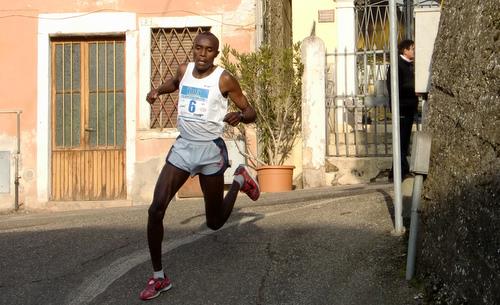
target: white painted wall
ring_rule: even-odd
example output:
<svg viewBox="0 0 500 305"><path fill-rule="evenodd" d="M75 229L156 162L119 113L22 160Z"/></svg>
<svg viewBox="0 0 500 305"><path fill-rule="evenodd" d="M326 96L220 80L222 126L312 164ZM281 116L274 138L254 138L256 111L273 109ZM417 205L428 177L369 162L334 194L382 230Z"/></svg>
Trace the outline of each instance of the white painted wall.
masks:
<svg viewBox="0 0 500 305"><path fill-rule="evenodd" d="M356 41L355 34L355 25L354 2L353 0L337 0L336 18L338 26L337 29L337 50L341 53L347 53L347 56L339 56L336 69L337 73L336 77L337 95L355 94L355 81L356 77L355 73L356 69L355 46Z"/></svg>
<svg viewBox="0 0 500 305"><path fill-rule="evenodd" d="M327 52L334 52L336 45L336 26L338 23L336 19L334 23L318 23L318 10L328 10L335 9L336 3L332 0L316 0L312 1L298 0L293 0L292 5L293 12L292 13L292 19L293 39L294 43L301 41L310 35L314 23L316 23L315 30L316 36L320 37L324 42L325 46Z"/></svg>
<svg viewBox="0 0 500 305"><path fill-rule="evenodd" d="M438 31L440 16L440 8L415 8L415 92L425 93L429 91L430 87L431 63L432 55L434 51L434 43Z"/></svg>
<svg viewBox="0 0 500 305"><path fill-rule="evenodd" d="M337 52L339 52L339 56L335 57L337 58L335 72L336 70L335 83L337 96L347 96L354 95L356 91L356 58L354 53L356 44L355 25L354 0L337 0L336 18L338 26L337 29ZM338 107L336 115L336 122L343 122L343 108L344 99L340 98L336 102Z"/></svg>

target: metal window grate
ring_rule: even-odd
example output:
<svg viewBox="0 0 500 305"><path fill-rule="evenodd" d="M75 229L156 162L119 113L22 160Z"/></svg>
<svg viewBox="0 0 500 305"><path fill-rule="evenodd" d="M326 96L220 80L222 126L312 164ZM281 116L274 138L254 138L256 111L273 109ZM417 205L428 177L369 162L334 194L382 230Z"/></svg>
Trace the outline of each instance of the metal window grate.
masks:
<svg viewBox="0 0 500 305"><path fill-rule="evenodd" d="M150 80L152 88L157 88L168 78L174 77L179 65L192 60L192 55L193 41L197 34L205 31L209 31L210 27L189 27L187 28L153 28L151 32L151 73ZM178 92L162 95L158 101L152 105L150 123L150 128L175 128L177 121L177 104Z"/></svg>

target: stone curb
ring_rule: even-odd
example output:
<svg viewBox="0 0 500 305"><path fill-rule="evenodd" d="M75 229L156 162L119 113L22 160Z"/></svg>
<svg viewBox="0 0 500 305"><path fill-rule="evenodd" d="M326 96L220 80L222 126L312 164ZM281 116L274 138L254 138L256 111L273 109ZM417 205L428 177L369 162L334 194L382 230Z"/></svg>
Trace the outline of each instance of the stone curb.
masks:
<svg viewBox="0 0 500 305"><path fill-rule="evenodd" d="M297 190L281 193L263 193L255 204L268 205L286 204L326 199L344 198L366 194L383 193L391 194L393 189L393 185L389 183L369 184L358 185L323 187L308 189ZM252 203L252 201L245 197L239 197L237 202Z"/></svg>

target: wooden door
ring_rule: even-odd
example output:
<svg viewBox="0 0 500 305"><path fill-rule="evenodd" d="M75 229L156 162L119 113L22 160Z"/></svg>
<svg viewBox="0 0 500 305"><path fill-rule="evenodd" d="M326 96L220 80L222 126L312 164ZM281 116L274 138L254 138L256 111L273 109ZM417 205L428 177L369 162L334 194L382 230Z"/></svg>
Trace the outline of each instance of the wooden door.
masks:
<svg viewBox="0 0 500 305"><path fill-rule="evenodd" d="M55 39L51 40L52 76L52 133L51 168L51 200L109 200L126 198L125 165L125 46L124 37L96 37L81 39L75 38Z"/></svg>

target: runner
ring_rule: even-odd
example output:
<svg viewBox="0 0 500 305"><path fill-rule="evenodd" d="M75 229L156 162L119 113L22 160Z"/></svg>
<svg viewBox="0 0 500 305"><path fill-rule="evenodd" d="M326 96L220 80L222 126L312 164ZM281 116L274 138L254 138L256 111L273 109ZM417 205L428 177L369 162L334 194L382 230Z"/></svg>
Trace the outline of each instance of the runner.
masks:
<svg viewBox="0 0 500 305"><path fill-rule="evenodd" d="M146 99L152 105L160 95L179 90L177 126L180 134L166 158L166 163L161 171L156 184L151 205L148 212L147 237L154 274L148 281L146 287L140 294L141 300L148 300L159 296L161 292L169 290L173 285L162 269L161 246L164 232L163 221L166 210L171 200L189 176L199 175L200 185L204 196L207 226L214 230L221 228L230 216L239 191L246 193L253 201L257 200L260 194L258 183L249 173L245 165L239 165L234 172L234 180L228 192L224 198L224 173L228 166L228 157L226 145L221 137L223 132L224 122L233 126L243 123L253 123L257 114L249 104L237 80L228 72L213 63L219 52L219 39L209 31L198 34L194 41L193 56L194 62L180 65L175 76L167 80L156 89L152 89L148 94ZM228 98L241 110L227 113Z"/></svg>

